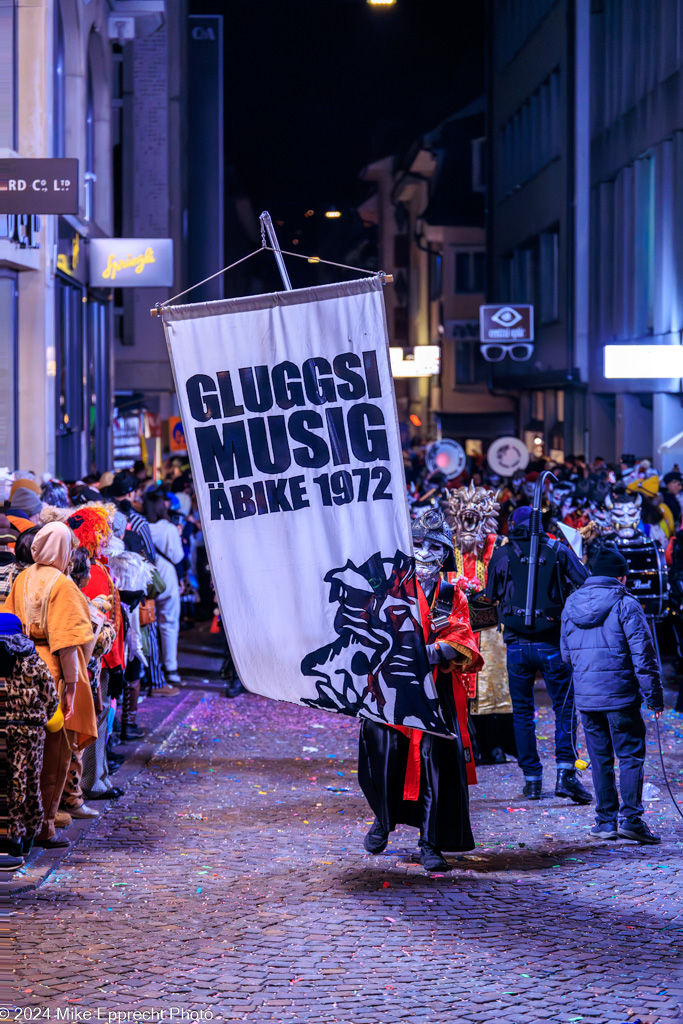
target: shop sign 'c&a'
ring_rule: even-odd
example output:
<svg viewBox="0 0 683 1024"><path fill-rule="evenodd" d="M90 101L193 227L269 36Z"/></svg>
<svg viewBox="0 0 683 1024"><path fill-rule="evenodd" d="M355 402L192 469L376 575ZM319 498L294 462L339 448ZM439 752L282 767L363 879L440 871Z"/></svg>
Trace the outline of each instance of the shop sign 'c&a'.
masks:
<svg viewBox="0 0 683 1024"><path fill-rule="evenodd" d="M129 238L103 238L91 240L89 244L90 254L90 285L95 286L123 288L134 287L170 287L173 283L173 239Z"/></svg>

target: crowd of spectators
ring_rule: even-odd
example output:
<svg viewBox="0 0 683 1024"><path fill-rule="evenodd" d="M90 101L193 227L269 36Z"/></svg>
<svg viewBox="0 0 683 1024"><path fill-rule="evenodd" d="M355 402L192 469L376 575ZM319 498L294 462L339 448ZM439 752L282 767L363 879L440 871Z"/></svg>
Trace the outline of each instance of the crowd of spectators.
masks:
<svg viewBox="0 0 683 1024"><path fill-rule="evenodd" d="M18 471L0 482L6 489L0 513L0 765L0 870L16 870L34 845L52 849L70 845L65 831L75 819L97 817L99 801L117 799L123 794L112 776L125 757L126 745L145 736L136 719L139 700L166 698L179 694L178 641L182 615L202 600L198 578L209 577L190 471L175 459L153 480L141 462L126 470L94 475L71 483Z"/></svg>
<svg viewBox="0 0 683 1024"><path fill-rule="evenodd" d="M468 457L465 469L458 476L448 479L437 469L430 471L425 462L426 443L418 436L403 451L406 482L410 499L420 505L425 495L438 497L440 492L472 483L499 492L501 508L500 532L507 533L507 521L514 508L532 503L535 484L541 471L550 470L559 482L550 489L562 500L562 518L565 523L576 528L586 526L595 515L616 499L617 503L637 502L640 513L639 532L653 540L666 551L669 565L675 557L674 550L683 520L683 474L676 463L669 472L660 476L649 459L624 455L614 464L597 455L590 463L583 455L567 454L561 462L544 457L531 459L527 467L510 478L503 478L489 468L484 454ZM683 561L683 541L680 546Z"/></svg>
<svg viewBox="0 0 683 1024"><path fill-rule="evenodd" d="M125 745L145 735L136 722L140 697L169 698L179 693L178 641L182 612L198 603L213 610L213 595L189 467L176 458L153 480L141 461L129 469L94 475L69 483L19 470L0 480L6 498L0 508L0 766L0 871L20 868L33 845L54 849L70 845L65 832L75 818L97 817L97 801L117 799L123 794L112 777L125 756ZM501 479L488 466L484 455L471 457L460 476L449 479L425 466L425 444L417 437L404 451L406 483L411 501L437 500L444 490L472 483L497 491L501 508L499 530L504 533L513 508L531 503L538 474L549 468L555 475L555 519L580 530L616 501L635 503L640 511L636 529L664 548L673 575L683 579L683 475L676 466L661 479L648 460L625 456L615 465L598 456L590 463L581 455L568 455L560 462L537 458L511 478Z"/></svg>

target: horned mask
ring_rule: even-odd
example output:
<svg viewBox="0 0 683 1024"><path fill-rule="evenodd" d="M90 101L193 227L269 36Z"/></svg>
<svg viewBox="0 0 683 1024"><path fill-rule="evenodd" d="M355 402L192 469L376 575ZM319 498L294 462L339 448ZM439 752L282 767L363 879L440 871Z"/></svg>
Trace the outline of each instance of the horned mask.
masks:
<svg viewBox="0 0 683 1024"><path fill-rule="evenodd" d="M638 537L640 533L638 529L641 518L642 495L636 494L632 499L624 501L616 501L607 495L605 505L609 513L611 525L618 539L627 540Z"/></svg>
<svg viewBox="0 0 683 1024"><path fill-rule="evenodd" d="M498 532L498 516L500 506L495 493L482 487L475 487L471 482L469 487L463 487L449 492L447 500L447 518L453 530L455 548L467 553L473 553L480 558L483 553L488 535Z"/></svg>

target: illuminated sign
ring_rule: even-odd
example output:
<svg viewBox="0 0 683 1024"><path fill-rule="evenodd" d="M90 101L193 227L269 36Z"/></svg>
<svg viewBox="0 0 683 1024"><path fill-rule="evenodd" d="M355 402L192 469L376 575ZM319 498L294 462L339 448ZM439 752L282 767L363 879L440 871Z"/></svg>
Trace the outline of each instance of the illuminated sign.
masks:
<svg viewBox="0 0 683 1024"><path fill-rule="evenodd" d="M441 351L439 345L419 345L414 347L412 357L405 358L404 350L400 347L390 347L390 355L392 375L395 378L412 378L436 375L440 372L440 365Z"/></svg>
<svg viewBox="0 0 683 1024"><path fill-rule="evenodd" d="M662 379L683 377L683 347L679 345L666 345L629 344L625 345L607 345L604 349L604 376L608 379Z"/></svg>
<svg viewBox="0 0 683 1024"><path fill-rule="evenodd" d="M78 160L69 158L15 159L0 159L0 214L29 214L42 215L75 214L79 213L78 194Z"/></svg>
<svg viewBox="0 0 683 1024"><path fill-rule="evenodd" d="M57 265L57 269L70 276L75 276L79 266L81 236L75 231L68 245L68 251L64 251L64 247L61 243L61 238L58 244Z"/></svg>
<svg viewBox="0 0 683 1024"><path fill-rule="evenodd" d="M480 330L481 352L487 362L501 362L507 355L515 362L530 360L534 350L534 306L526 304L522 305L480 305Z"/></svg>
<svg viewBox="0 0 683 1024"><path fill-rule="evenodd" d="M173 240L169 239L102 238L91 240L89 244L90 264L90 285L96 286L120 288L137 287L170 287L173 283Z"/></svg>
<svg viewBox="0 0 683 1024"><path fill-rule="evenodd" d="M507 343L522 342L532 342L534 338L533 305L502 305L480 305L480 341L485 342Z"/></svg>

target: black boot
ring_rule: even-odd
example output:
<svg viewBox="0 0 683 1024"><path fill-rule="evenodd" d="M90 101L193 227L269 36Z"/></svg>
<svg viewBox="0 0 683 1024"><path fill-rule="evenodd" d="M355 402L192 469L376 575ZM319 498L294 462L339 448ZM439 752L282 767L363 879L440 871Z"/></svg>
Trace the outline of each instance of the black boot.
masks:
<svg viewBox="0 0 683 1024"><path fill-rule="evenodd" d="M24 866L24 858L21 856L16 856L2 853L4 854L0 854L0 872L10 872L15 871Z"/></svg>
<svg viewBox="0 0 683 1024"><path fill-rule="evenodd" d="M523 795L530 800L540 800L542 795L542 778L526 780L523 791Z"/></svg>
<svg viewBox="0 0 683 1024"><path fill-rule="evenodd" d="M364 838L363 844L366 851L372 854L379 854L386 848L389 836L389 832L385 830L383 825L376 819Z"/></svg>
<svg viewBox="0 0 683 1024"><path fill-rule="evenodd" d="M236 676L234 678L226 682L225 691L225 696L229 698L234 698L246 692L246 691L240 680Z"/></svg>
<svg viewBox="0 0 683 1024"><path fill-rule="evenodd" d="M570 798L574 803L581 804L590 804L592 801L592 796L577 778L575 769L558 769L556 782L555 795L561 797Z"/></svg>
<svg viewBox="0 0 683 1024"><path fill-rule="evenodd" d="M143 738L146 734L145 730L142 729L134 723L123 722L120 736L122 744Z"/></svg>
<svg viewBox="0 0 683 1024"><path fill-rule="evenodd" d="M421 838L419 841L420 853L420 859L425 870L432 872L445 872L450 870L450 867L439 850L427 841Z"/></svg>

